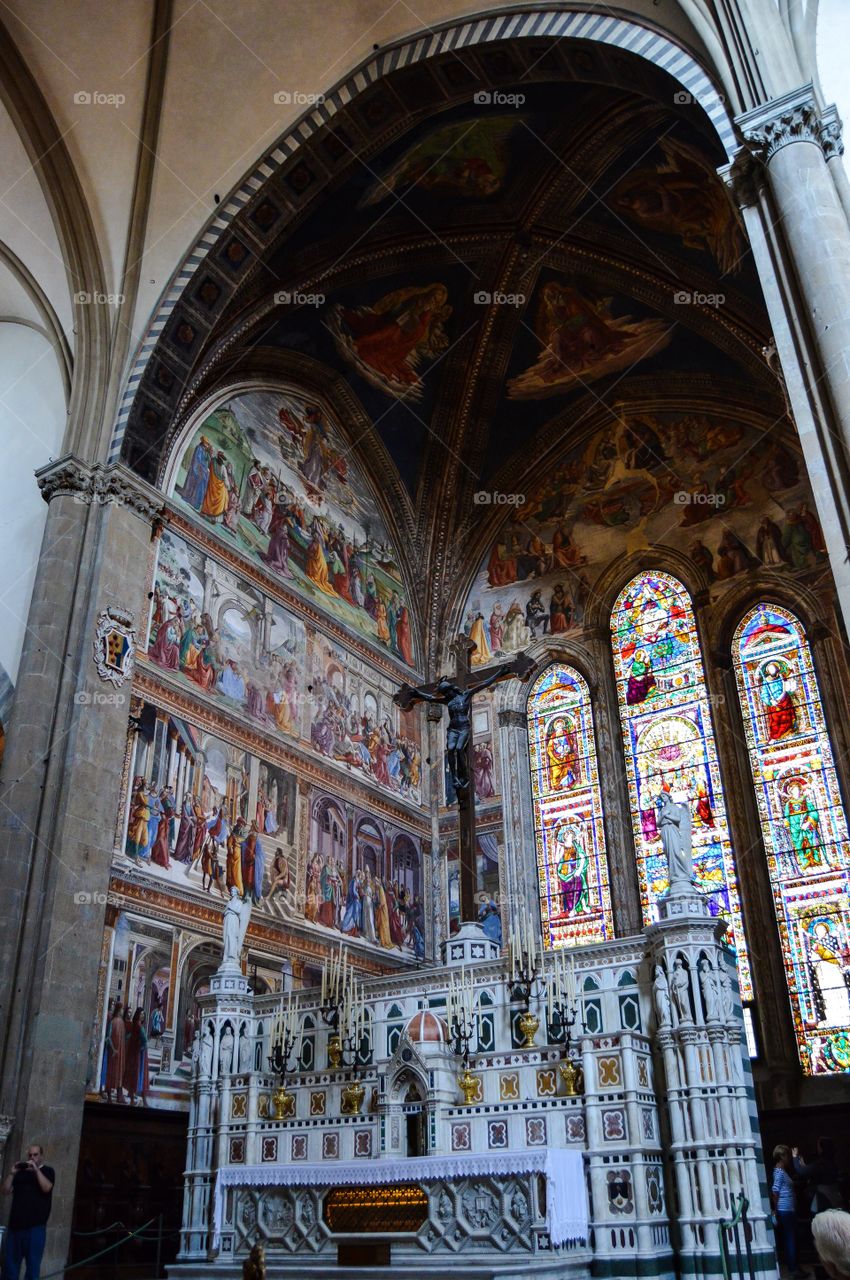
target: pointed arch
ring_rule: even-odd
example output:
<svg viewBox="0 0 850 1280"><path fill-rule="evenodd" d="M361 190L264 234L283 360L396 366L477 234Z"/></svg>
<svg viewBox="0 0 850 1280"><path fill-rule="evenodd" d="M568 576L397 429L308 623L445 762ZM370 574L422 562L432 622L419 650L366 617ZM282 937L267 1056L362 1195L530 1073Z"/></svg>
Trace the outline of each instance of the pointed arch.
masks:
<svg viewBox="0 0 850 1280"><path fill-rule="evenodd" d="M691 599L683 583L668 573L652 570L639 573L621 591L614 604L610 620L615 672L643 916L647 924L658 917L658 901L668 888L667 867L657 823L657 803L663 790L690 807L695 884L711 914L727 920L726 943L736 950L742 993L751 999L752 987L744 936L735 863L730 838L700 644Z"/></svg>
<svg viewBox="0 0 850 1280"><path fill-rule="evenodd" d="M849 1070L850 1062L850 838L820 692L805 628L793 613L777 604L761 601L744 616L734 634L733 658L751 771L768 864L800 1059L806 1075Z"/></svg>
<svg viewBox="0 0 850 1280"><path fill-rule="evenodd" d="M536 857L544 944L548 947L579 945L608 940L613 936L613 920L593 718L589 688L583 676L573 668L559 661L549 666L533 683L528 698L528 733L534 813Z"/></svg>

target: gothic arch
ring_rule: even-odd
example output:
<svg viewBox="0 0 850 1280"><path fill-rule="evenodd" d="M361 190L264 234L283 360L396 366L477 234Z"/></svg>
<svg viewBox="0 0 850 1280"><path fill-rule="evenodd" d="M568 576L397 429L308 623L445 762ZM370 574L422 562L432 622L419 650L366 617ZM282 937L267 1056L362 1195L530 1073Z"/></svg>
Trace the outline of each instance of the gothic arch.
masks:
<svg viewBox="0 0 850 1280"><path fill-rule="evenodd" d="M140 343L128 379L112 439L110 461L120 457L124 435L148 361L177 306L204 260L215 251L262 187L308 140L331 123L348 105L390 73L447 53L480 45L531 40L584 41L627 51L669 75L702 111L731 161L736 145L733 123L722 93L698 59L674 35L629 17L608 15L586 10L563 10L541 7L531 10L449 21L439 27L405 38L374 54L335 86L316 106L308 110L259 161L234 191L216 208L187 256L176 270Z"/></svg>
<svg viewBox="0 0 850 1280"><path fill-rule="evenodd" d="M592 585L585 616L585 628L594 634L608 636L611 612L618 596L625 586L642 571L657 571L667 573L678 580L690 596L695 615L700 615L699 602L705 598L710 584L704 574L687 555L668 545L657 544L652 547L618 557L607 566Z"/></svg>

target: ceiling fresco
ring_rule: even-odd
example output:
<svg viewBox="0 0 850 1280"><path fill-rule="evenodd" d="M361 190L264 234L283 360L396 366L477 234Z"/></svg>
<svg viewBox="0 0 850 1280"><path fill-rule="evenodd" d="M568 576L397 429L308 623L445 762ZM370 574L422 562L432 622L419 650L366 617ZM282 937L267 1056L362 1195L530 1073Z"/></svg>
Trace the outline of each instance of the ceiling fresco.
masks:
<svg viewBox="0 0 850 1280"><path fill-rule="evenodd" d="M353 443L378 479L375 518L404 534L395 538L399 579L424 583L419 599L409 604L424 632L426 665L433 661L438 632L471 568L460 563L495 512L472 511L475 494L509 476L516 491L527 491L540 460L587 434L588 418L602 406L619 414L636 403L684 413L681 388L693 379L705 408L717 383L717 405L757 399L769 417L784 418L782 392L763 354L770 334L741 221L717 172L725 157L696 104L681 104L673 81L626 54L607 56L542 46L489 63L487 50L474 52L463 69L455 58L391 76L344 111L258 194L171 321L152 360L128 431L127 460L144 473L162 475L169 442L194 405L242 367L304 373L304 399L341 387L372 433Z"/></svg>

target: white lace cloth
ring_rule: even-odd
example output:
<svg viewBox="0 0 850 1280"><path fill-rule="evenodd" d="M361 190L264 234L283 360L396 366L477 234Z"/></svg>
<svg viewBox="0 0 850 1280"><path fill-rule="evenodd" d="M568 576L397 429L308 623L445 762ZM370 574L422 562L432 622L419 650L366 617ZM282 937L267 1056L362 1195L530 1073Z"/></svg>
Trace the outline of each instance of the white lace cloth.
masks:
<svg viewBox="0 0 850 1280"><path fill-rule="evenodd" d="M225 1191L229 1188L310 1186L369 1185L409 1182L414 1183L482 1175L506 1175L536 1172L546 1176L546 1224L553 1245L588 1240L588 1212L583 1160L580 1152L567 1150L546 1150L426 1157L410 1157L403 1160L358 1160L351 1162L336 1162L230 1167L220 1170L217 1177L214 1208L214 1232L217 1240L221 1226Z"/></svg>

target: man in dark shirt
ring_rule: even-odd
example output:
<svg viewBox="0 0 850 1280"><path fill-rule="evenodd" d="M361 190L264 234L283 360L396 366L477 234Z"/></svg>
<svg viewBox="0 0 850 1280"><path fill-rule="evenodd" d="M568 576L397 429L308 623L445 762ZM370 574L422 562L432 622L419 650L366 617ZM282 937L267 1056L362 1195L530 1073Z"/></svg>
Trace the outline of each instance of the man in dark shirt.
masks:
<svg viewBox="0 0 850 1280"><path fill-rule="evenodd" d="M46 1226L50 1214L55 1171L43 1163L43 1147L30 1143L26 1159L16 1164L0 1186L0 1193L12 1196L12 1204L6 1237L5 1280L18 1280L22 1263L26 1262L26 1280L39 1280L41 1261L45 1246Z"/></svg>

